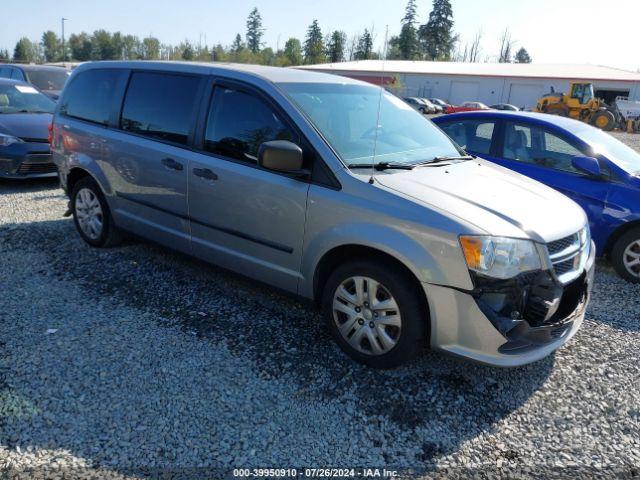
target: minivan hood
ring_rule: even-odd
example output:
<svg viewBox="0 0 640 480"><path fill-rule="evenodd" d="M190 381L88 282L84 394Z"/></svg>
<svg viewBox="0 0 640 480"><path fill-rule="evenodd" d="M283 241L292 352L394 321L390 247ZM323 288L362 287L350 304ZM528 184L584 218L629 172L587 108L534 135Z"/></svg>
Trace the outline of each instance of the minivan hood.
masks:
<svg viewBox="0 0 640 480"><path fill-rule="evenodd" d="M375 177L384 186L409 196L418 201L455 216L491 235L520 238L531 238L539 242L548 242L569 236L584 227L587 221L584 211L574 202L562 194L538 182L499 166L482 160L474 160L445 165L422 167L407 171L388 171Z"/></svg>
<svg viewBox="0 0 640 480"><path fill-rule="evenodd" d="M52 114L48 113L9 113L5 114L0 114L0 133L8 134L19 138L28 139L36 139L46 141L48 137L48 126L51 122L52 118Z"/></svg>

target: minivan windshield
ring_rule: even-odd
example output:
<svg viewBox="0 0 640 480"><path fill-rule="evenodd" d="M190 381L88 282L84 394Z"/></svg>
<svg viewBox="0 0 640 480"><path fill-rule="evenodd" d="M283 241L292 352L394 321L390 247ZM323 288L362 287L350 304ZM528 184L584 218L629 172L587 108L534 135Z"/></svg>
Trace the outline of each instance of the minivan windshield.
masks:
<svg viewBox="0 0 640 480"><path fill-rule="evenodd" d="M32 86L24 84L5 83L0 85L0 114L19 113L53 113L56 104L46 96L38 91Z"/></svg>
<svg viewBox="0 0 640 480"><path fill-rule="evenodd" d="M438 158L459 157L462 153L445 134L424 117L401 99L385 91L381 91L379 87L358 84L318 83L282 83L281 87L308 117L344 162L349 166L370 165L379 162L408 165L428 162ZM377 122L379 104L380 108L379 122Z"/></svg>
<svg viewBox="0 0 640 480"><path fill-rule="evenodd" d="M592 148L595 154L601 154L629 173L636 174L640 174L640 154L635 150L615 138L612 135L592 127L582 129L574 133Z"/></svg>

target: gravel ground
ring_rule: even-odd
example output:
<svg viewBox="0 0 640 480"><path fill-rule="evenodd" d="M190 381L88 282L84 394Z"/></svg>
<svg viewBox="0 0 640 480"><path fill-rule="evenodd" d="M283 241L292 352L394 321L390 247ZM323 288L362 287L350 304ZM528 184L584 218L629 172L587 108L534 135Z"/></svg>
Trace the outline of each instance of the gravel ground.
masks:
<svg viewBox="0 0 640 480"><path fill-rule="evenodd" d="M433 476L465 476L472 472L505 476L596 475L637 476L640 463L640 287L624 283L604 262L598 265L594 295L585 323L574 339L553 356L529 366L508 370L486 367L427 351L415 363L394 371L379 372L354 364L332 343L315 309L263 286L148 243L133 240L113 250L91 249L80 240L70 219L62 218L66 201L55 182L0 183L0 471L33 473L46 468L49 474L139 476L165 470L218 479L232 467L384 467ZM621 135L625 140L640 143L640 136Z"/></svg>

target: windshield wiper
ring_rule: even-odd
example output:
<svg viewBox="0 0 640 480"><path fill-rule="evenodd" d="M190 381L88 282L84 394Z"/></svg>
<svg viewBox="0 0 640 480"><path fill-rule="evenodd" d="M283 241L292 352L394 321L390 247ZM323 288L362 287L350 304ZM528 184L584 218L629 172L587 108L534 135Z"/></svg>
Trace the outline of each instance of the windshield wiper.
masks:
<svg viewBox="0 0 640 480"><path fill-rule="evenodd" d="M428 161L418 164L421 165L426 165L446 162L453 161L463 161L472 160L476 157L469 155L462 155L458 156L438 156Z"/></svg>
<svg viewBox="0 0 640 480"><path fill-rule="evenodd" d="M348 167L355 169L374 169L378 171L388 170L392 169L403 170L410 170L414 169L416 165L407 164L403 164L384 162L379 162L375 164L349 164Z"/></svg>

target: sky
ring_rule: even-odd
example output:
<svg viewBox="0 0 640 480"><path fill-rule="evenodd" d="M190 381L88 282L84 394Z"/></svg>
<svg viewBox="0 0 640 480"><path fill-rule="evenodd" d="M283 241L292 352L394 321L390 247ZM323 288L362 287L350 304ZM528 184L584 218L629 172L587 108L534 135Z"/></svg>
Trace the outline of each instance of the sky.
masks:
<svg viewBox="0 0 640 480"><path fill-rule="evenodd" d="M60 17L67 17L66 34L103 29L141 36L154 35L164 43L176 44L187 39L194 43L230 45L237 32L244 35L246 18L254 5L261 13L266 30L264 40L274 49L293 36L303 39L307 28L314 18L318 20L324 34L337 28L351 35L373 28L378 50L383 45L387 24L390 36L398 33L407 0L100 0L24 0L18 1L0 0L4 4L0 32L0 47L13 51L16 41L23 36L38 40L43 31L51 29L60 34ZM455 29L463 44L471 41L477 32L482 32L482 57L496 58L501 32L508 27L517 48L526 47L536 63L561 63L605 65L635 71L640 71L640 39L638 26L640 19L640 0L451 0L454 12ZM426 23L432 4L432 0L417 0L420 23Z"/></svg>

